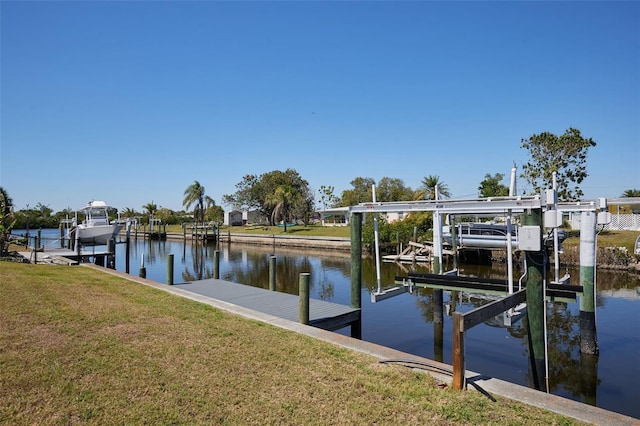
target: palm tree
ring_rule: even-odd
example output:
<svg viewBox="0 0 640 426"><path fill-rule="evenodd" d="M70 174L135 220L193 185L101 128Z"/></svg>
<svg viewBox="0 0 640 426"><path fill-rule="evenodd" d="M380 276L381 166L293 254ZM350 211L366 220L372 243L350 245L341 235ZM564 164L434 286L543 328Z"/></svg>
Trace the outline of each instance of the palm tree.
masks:
<svg viewBox="0 0 640 426"><path fill-rule="evenodd" d="M204 222L205 208L215 207L215 201L210 197L205 195L205 189L198 181L194 181L194 183L185 189L184 194L183 205L188 210L194 204L194 219L197 221Z"/></svg>
<svg viewBox="0 0 640 426"><path fill-rule="evenodd" d="M4 255L5 251L5 242L8 241L8 236L15 222L12 218L13 214L13 202L4 188L0 186L0 255Z"/></svg>
<svg viewBox="0 0 640 426"><path fill-rule="evenodd" d="M273 209L271 217L271 223L275 225L279 219L283 220L285 233L287 229L287 221L291 218L292 206L294 199L294 191L292 187L287 185L283 185L276 188L274 192L266 197L265 204L266 207L272 207Z"/></svg>
<svg viewBox="0 0 640 426"><path fill-rule="evenodd" d="M148 212L149 216L151 216L156 212L158 208L156 204L152 201L151 202L144 205L141 207L144 209Z"/></svg>
<svg viewBox="0 0 640 426"><path fill-rule="evenodd" d="M440 180L439 176L435 175L430 175L422 179L421 185L418 189L414 195L414 200L426 199L429 200L435 200L436 196L436 186L438 190L438 195L448 199L450 195L447 185Z"/></svg>
<svg viewBox="0 0 640 426"><path fill-rule="evenodd" d="M123 218L124 217L132 218L134 217L138 214L137 213L134 209L130 207L125 207L122 213ZM143 207L144 209L144 206Z"/></svg>
<svg viewBox="0 0 640 426"><path fill-rule="evenodd" d="M628 189L623 192L622 197L627 198L636 197L640 197L640 190L636 189Z"/></svg>

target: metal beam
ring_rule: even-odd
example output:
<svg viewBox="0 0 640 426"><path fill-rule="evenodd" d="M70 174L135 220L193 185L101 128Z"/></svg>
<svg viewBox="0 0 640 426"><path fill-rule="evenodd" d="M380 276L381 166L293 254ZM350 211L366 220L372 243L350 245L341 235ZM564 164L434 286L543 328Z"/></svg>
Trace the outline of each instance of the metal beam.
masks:
<svg viewBox="0 0 640 426"><path fill-rule="evenodd" d="M447 200L433 200L398 202L394 202L362 203L349 208L350 213L402 212L421 211L437 211L441 213L460 214L504 213L508 210L521 213L532 208L541 208L540 198L536 196L534 197L499 197L479 199Z"/></svg>
<svg viewBox="0 0 640 426"><path fill-rule="evenodd" d="M362 203L349 207L349 213L377 213L400 212L406 213L414 211L437 211L443 214L462 214L466 215L499 214L506 214L509 210L515 214L521 214L531 209L540 208L545 208L541 199L537 196L498 197L471 199L447 200L423 200L417 201ZM582 200L582 201L558 203L557 209L564 212L598 211L602 208L600 200ZM628 198L615 198L605 199L607 205L633 205L640 204L640 197L630 197Z"/></svg>

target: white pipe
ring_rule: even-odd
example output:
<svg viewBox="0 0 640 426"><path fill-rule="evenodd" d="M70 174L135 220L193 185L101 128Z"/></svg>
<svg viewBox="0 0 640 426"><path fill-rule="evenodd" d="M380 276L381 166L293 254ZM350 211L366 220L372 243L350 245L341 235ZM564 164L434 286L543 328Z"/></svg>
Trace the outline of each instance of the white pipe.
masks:
<svg viewBox="0 0 640 426"><path fill-rule="evenodd" d="M433 271L438 274L443 274L443 261L442 257L443 253L442 244L442 225L441 214L437 209L433 213L433 249L434 259L438 259L437 260L438 271ZM435 200L439 200L439 190L437 184L435 187Z"/></svg>
<svg viewBox="0 0 640 426"><path fill-rule="evenodd" d="M508 278L508 290L509 294L513 294L513 264L512 241L512 213L510 209L507 212L506 224L507 226L507 256ZM516 189L515 187L516 177L516 169L514 166L511 170L510 182L509 195L514 197Z"/></svg>
<svg viewBox="0 0 640 426"><path fill-rule="evenodd" d="M553 228L554 246L554 265L555 279L555 283L559 283L559 247L558 230L557 226ZM552 188L554 192L554 209L557 213L557 185L556 172L552 172Z"/></svg>
<svg viewBox="0 0 640 426"><path fill-rule="evenodd" d="M516 171L516 169L515 164L511 171L510 181L509 194L512 197L517 195Z"/></svg>
<svg viewBox="0 0 640 426"><path fill-rule="evenodd" d="M381 280L380 261L379 242L378 219L378 215L377 211L374 215L374 237L376 268L376 272L377 286L378 288L377 293L381 293ZM372 197L373 203L376 203L376 192L375 183L372 186Z"/></svg>

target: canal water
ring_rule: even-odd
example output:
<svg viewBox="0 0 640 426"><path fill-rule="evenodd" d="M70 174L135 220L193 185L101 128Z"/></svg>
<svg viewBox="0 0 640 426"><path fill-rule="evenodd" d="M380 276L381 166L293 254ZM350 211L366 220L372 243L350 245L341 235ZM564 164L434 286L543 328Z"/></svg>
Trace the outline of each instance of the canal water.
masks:
<svg viewBox="0 0 640 426"><path fill-rule="evenodd" d="M599 357L580 355L579 302L547 302L549 366L549 385L551 393L634 417L640 417L640 278L633 274L597 270L596 316ZM310 272L310 297L350 305L350 253L337 251L292 249L238 244L205 245L179 241L132 240L130 255L130 273L137 276L143 257L148 279L166 284L168 254L174 254L174 283L212 278L214 250L220 249L220 278L228 281L268 288L270 255L277 258L277 290L297 295L299 273ZM413 354L451 364L452 360L452 330L451 315L454 311L465 312L489 302L483 295L444 291L445 312L443 325L434 322L433 295L432 289L420 289L376 303L371 302L370 294L377 289L376 269L374 259L363 259L362 339ZM528 345L525 324L521 320L507 327L500 316L467 331L465 341L466 369L533 388L528 359ZM383 263L381 267L381 281L384 288L394 287L394 278L410 272L430 272L427 266ZM460 274L482 277L507 277L506 268L502 265L485 266L461 265ZM116 269L125 271L125 245L118 243L116 253ZM578 270L562 270L571 274L573 283L577 285ZM43 230L43 238L53 235L58 231ZM347 328L337 332L348 336L351 331Z"/></svg>

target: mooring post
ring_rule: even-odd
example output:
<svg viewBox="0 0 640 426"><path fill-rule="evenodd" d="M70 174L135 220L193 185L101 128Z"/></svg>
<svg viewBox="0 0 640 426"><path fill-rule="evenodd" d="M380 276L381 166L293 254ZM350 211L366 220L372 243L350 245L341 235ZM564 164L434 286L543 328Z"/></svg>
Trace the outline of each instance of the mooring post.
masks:
<svg viewBox="0 0 640 426"><path fill-rule="evenodd" d="M274 291L276 290L276 256L271 256L269 260L269 290Z"/></svg>
<svg viewBox="0 0 640 426"><path fill-rule="evenodd" d="M464 345L464 318L462 313L458 312L454 312L452 317L453 333L453 337L452 346L453 350L452 359L452 364L453 372L452 385L455 390L461 390L465 388L465 361L464 356L465 352Z"/></svg>
<svg viewBox="0 0 640 426"><path fill-rule="evenodd" d="M310 273L300 273L299 280L299 322L308 326L309 322L309 304L310 300L309 289L309 281Z"/></svg>
<svg viewBox="0 0 640 426"><path fill-rule="evenodd" d="M351 228L350 232L351 242L350 246L351 250L351 267L350 271L351 285L351 307L357 309L361 309L362 268L362 213L352 213L350 222ZM361 319L351 324L351 337L361 339Z"/></svg>
<svg viewBox="0 0 640 426"><path fill-rule="evenodd" d="M184 223L182 223L183 236L183 240L186 240L186 224Z"/></svg>
<svg viewBox="0 0 640 426"><path fill-rule="evenodd" d="M112 269L116 269L115 263L116 243L115 238L112 238L108 240L107 245L107 254L106 267Z"/></svg>
<svg viewBox="0 0 640 426"><path fill-rule="evenodd" d="M130 237L127 232L127 234L125 248L125 271L128 275L130 272Z"/></svg>
<svg viewBox="0 0 640 426"><path fill-rule="evenodd" d="M167 284L169 285L173 285L174 283L173 279L174 271L174 254L170 252L167 256Z"/></svg>
<svg viewBox="0 0 640 426"><path fill-rule="evenodd" d="M546 373L545 344L546 339L545 332L545 316L546 302L544 298L544 274L545 270L544 259L544 246L542 242L542 209L532 209L531 211L522 215L522 226L538 227L537 234L531 236L535 239L539 239L539 251L525 251L525 256L527 268L526 274L526 292L529 351L535 389L546 391L545 377ZM521 232L520 238L524 238Z"/></svg>
<svg viewBox="0 0 640 426"><path fill-rule="evenodd" d="M580 347L581 353L595 355L599 353L597 341L595 314L595 268L596 246L596 223L597 217L596 212L588 212L581 212L580 239L580 285L583 286L583 294L580 298Z"/></svg>
<svg viewBox="0 0 640 426"><path fill-rule="evenodd" d="M434 212L433 217L433 255L433 274L441 274L443 269L442 264L443 253L442 246L442 215L438 212ZM443 289L433 289L434 321L434 339L437 339L438 333L439 331L441 338L443 331L443 324L444 320L443 315ZM440 345L440 353L435 352L438 346L434 345L434 358L439 361L442 361L443 357L442 350L442 345Z"/></svg>
<svg viewBox="0 0 640 426"><path fill-rule="evenodd" d="M144 254L142 254L141 261L141 265L139 271L139 277L144 278L146 278L146 269L144 263Z"/></svg>
<svg viewBox="0 0 640 426"><path fill-rule="evenodd" d="M64 229L61 222L61 224L59 226L59 232L60 248L65 248L64 235Z"/></svg>
<svg viewBox="0 0 640 426"><path fill-rule="evenodd" d="M220 277L220 250L214 250L214 270L213 275L214 279L219 279Z"/></svg>
<svg viewBox="0 0 640 426"><path fill-rule="evenodd" d="M38 249L41 247L41 229L40 227L37 231L36 237L36 241L35 248Z"/></svg>

